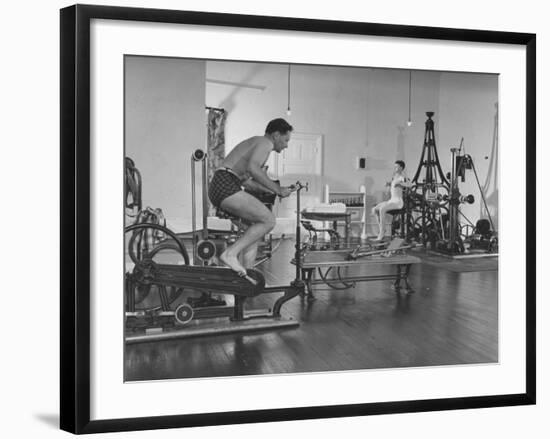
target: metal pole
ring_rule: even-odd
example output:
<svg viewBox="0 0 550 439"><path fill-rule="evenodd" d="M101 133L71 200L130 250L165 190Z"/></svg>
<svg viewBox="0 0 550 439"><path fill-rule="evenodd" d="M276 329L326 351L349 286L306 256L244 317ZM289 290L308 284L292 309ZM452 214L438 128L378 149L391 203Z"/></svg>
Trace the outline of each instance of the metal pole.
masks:
<svg viewBox="0 0 550 439"><path fill-rule="evenodd" d="M449 244L448 248L452 253L456 238L456 221L457 217L456 212L457 207L455 197L457 193L457 187L456 164L456 156L457 148L451 148L452 157L451 180L451 190L449 202L450 202L449 209L450 207L450 221Z"/></svg>
<svg viewBox="0 0 550 439"><path fill-rule="evenodd" d="M191 161L191 175L192 197L192 231L193 253L193 263L196 264L196 207L195 184L195 160L193 155Z"/></svg>
<svg viewBox="0 0 550 439"><path fill-rule="evenodd" d="M208 211L208 202L207 193L208 189L207 168L207 155L205 154L202 165L202 203L203 207L202 210L203 228L202 237L204 240L208 239L207 219Z"/></svg>
<svg viewBox="0 0 550 439"><path fill-rule="evenodd" d="M301 230L300 225L300 195L301 189L299 181L298 184L298 189L296 193L297 199L296 222L296 240L295 249L296 281L301 279L301 239L300 234Z"/></svg>
<svg viewBox="0 0 550 439"><path fill-rule="evenodd" d="M486 210L487 214L489 220L493 231L495 231L494 225L486 201L482 188L479 181L475 166L472 160L472 166L479 190Z"/></svg>
<svg viewBox="0 0 550 439"><path fill-rule="evenodd" d="M422 208L422 244L426 246L426 183L425 181L422 187L422 198L421 202Z"/></svg>

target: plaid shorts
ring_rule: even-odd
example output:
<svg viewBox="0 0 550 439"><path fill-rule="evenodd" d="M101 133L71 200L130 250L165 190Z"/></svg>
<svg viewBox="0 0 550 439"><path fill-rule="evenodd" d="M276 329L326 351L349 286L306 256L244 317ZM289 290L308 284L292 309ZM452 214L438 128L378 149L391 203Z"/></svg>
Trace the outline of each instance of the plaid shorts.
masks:
<svg viewBox="0 0 550 439"><path fill-rule="evenodd" d="M215 207L220 207L221 202L226 198L242 190L240 178L229 170L221 168L216 170L210 183L208 193L210 200Z"/></svg>

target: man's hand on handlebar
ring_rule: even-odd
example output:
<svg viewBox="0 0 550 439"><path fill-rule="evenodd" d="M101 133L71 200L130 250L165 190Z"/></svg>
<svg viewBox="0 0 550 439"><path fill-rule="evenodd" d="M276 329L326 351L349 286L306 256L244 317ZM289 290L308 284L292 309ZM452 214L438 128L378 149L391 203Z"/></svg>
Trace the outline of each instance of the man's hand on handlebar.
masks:
<svg viewBox="0 0 550 439"><path fill-rule="evenodd" d="M284 198L288 197L295 189L291 186L289 187L281 187L279 195L279 197Z"/></svg>

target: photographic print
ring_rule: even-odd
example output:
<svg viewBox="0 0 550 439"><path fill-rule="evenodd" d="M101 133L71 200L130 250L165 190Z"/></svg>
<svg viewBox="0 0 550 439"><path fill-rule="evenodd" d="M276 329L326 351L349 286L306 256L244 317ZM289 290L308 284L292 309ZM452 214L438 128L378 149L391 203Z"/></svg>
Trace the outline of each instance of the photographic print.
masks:
<svg viewBox="0 0 550 439"><path fill-rule="evenodd" d="M492 74L151 57L125 56L125 106L126 278L125 379L129 381L471 364L498 362L498 75Z"/></svg>
<svg viewBox="0 0 550 439"><path fill-rule="evenodd" d="M81 433L276 421L531 404L535 401L535 36L531 34L182 11L77 5L61 10L61 428Z"/></svg>

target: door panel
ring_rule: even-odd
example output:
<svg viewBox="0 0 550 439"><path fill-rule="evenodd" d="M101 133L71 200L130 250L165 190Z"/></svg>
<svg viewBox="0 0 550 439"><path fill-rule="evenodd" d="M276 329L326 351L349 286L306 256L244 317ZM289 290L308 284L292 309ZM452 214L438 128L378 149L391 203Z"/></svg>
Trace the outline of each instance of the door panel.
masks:
<svg viewBox="0 0 550 439"><path fill-rule="evenodd" d="M295 183L299 180L303 183L308 183L309 187L308 191L303 190L301 193L301 208L317 204L322 201L322 176L323 172L322 167L323 145L321 134L292 133L288 148L276 156L277 176L283 186L287 186ZM296 202L296 194L292 195L278 203L276 214L278 218L295 218Z"/></svg>

